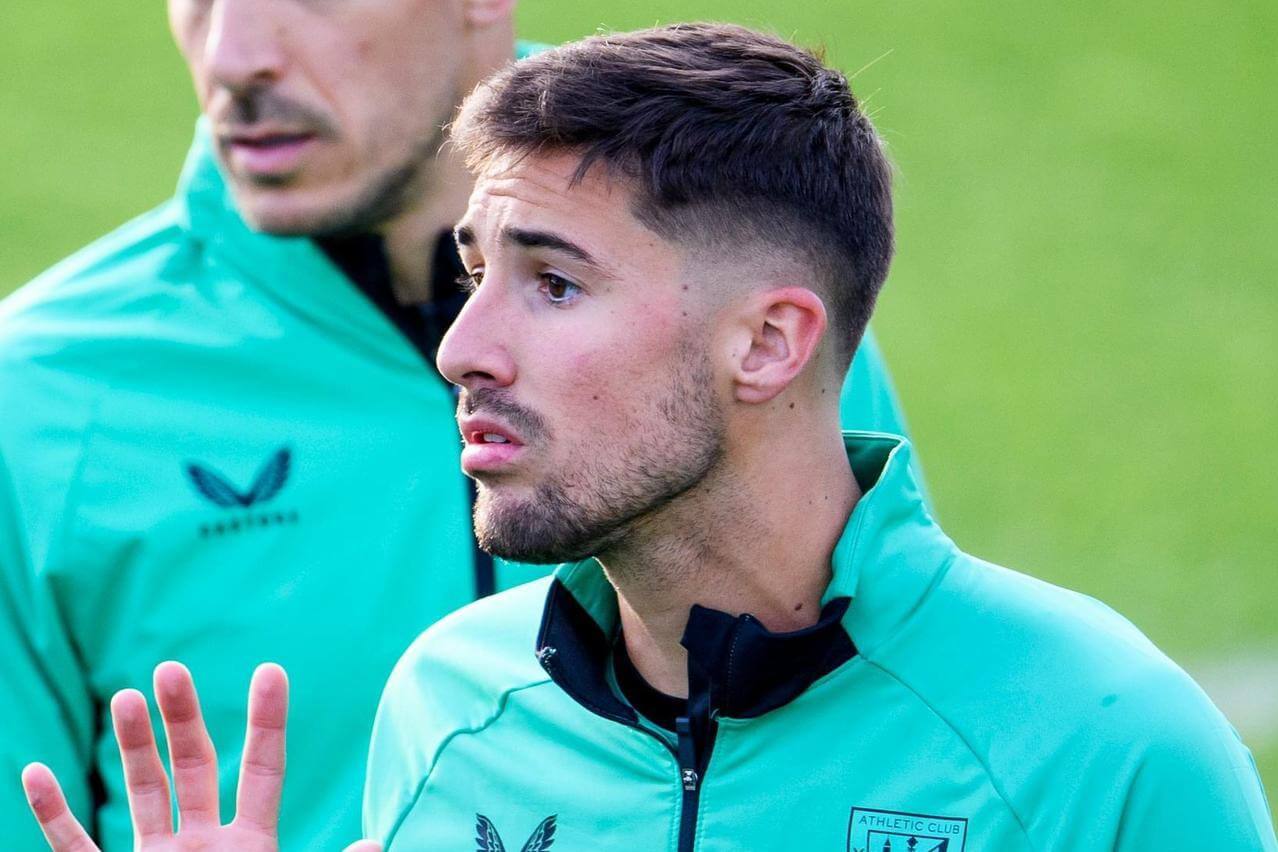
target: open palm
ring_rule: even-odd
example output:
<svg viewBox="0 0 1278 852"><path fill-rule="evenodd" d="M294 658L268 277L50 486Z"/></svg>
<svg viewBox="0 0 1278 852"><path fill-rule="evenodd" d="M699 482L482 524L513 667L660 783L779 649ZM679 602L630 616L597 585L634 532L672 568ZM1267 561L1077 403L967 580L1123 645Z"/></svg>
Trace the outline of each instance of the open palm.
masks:
<svg viewBox="0 0 1278 852"><path fill-rule="evenodd" d="M122 759L137 851L141 852L167 852L179 850L274 852L278 849L278 816L285 769L285 737L289 687L284 670L274 664L261 665L254 674L249 691L247 735L243 749L234 820L225 826L220 821L217 757L203 721L192 677L184 666L170 661L155 668L154 687L169 746L173 783L177 796L179 827L175 832L171 812L169 780L157 749L145 697L134 689L116 693L111 702L113 724ZM72 813L52 772L42 764L30 764L21 776L28 801L53 852L95 852L99 849ZM346 852L377 852L379 845L364 840L347 848Z"/></svg>

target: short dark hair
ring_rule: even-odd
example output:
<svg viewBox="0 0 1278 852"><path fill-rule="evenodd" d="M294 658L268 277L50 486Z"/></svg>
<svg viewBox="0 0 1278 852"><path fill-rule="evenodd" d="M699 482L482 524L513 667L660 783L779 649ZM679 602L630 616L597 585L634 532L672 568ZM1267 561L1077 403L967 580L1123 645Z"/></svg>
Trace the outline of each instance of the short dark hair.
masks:
<svg viewBox="0 0 1278 852"><path fill-rule="evenodd" d="M577 181L598 163L627 180L635 191L634 215L656 232L671 241L741 244L748 240L794 252L814 269L826 292L839 351L849 359L864 330L893 255L891 171L874 128L859 107L843 74L826 66L818 55L766 34L733 25L698 23L595 36L518 61L486 81L467 99L452 133L472 169L480 170L496 158L565 151L581 155Z"/></svg>

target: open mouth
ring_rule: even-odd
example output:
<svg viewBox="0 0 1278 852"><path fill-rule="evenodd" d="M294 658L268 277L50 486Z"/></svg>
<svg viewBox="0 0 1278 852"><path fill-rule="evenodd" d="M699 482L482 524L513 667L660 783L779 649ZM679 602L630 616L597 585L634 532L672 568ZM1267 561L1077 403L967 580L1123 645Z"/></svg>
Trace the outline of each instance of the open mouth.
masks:
<svg viewBox="0 0 1278 852"><path fill-rule="evenodd" d="M501 423L479 418L471 418L471 422L459 423L464 444L461 456L462 471L473 476L509 471L523 455L526 449L518 435Z"/></svg>

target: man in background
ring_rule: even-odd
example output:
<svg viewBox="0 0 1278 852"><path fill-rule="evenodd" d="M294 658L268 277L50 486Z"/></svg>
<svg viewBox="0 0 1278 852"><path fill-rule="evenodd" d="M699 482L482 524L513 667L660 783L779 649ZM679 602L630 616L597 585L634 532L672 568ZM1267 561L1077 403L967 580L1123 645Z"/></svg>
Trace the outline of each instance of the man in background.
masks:
<svg viewBox="0 0 1278 852"><path fill-rule="evenodd" d="M464 209L471 182L460 164L441 153L445 125L462 94L515 54L511 0L345 0L317 5L290 0L170 0L174 37L189 65L204 115L175 199L52 269L0 305L0 636L5 698L0 707L0 816L8 849L41 848L16 780L21 766L38 757L57 771L72 807L108 852L133 846L122 776L107 717L108 697L121 687L144 683L159 660L180 657L201 677L204 716L220 753L236 756L243 737L243 689L256 662L270 657L293 674L292 772L283 803L282 846L322 846L356 836L368 731L383 683L395 659L424 626L462 604L534 574L480 555L470 531L471 491L459 471L453 391L431 366L439 339L464 299L455 282L462 271L447 234ZM896 432L903 429L877 350L869 342L859 350L843 409L848 425ZM238 761L228 757L217 768L224 809L230 807Z"/></svg>

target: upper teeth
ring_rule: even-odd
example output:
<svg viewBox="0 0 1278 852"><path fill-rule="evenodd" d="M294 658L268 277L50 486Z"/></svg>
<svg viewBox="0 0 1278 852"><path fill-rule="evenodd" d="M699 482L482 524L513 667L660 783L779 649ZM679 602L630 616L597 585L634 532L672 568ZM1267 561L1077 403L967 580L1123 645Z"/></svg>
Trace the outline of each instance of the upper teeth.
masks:
<svg viewBox="0 0 1278 852"><path fill-rule="evenodd" d="M483 441L489 443L507 443L508 439L496 433L483 433Z"/></svg>

